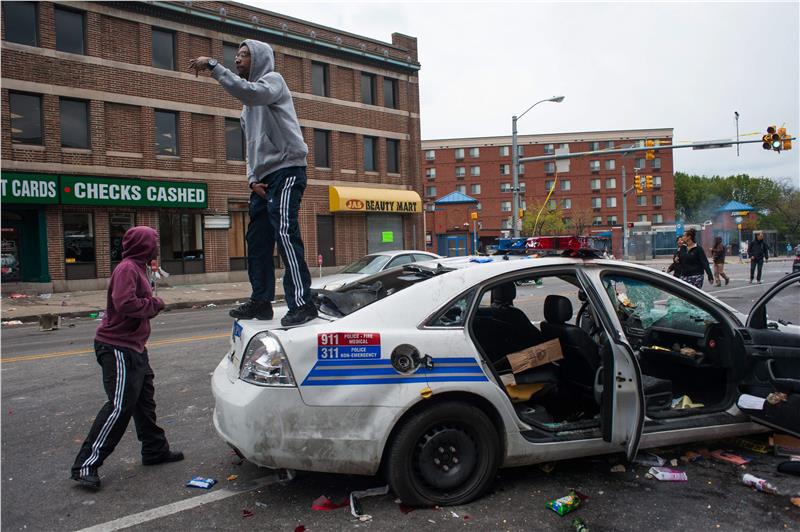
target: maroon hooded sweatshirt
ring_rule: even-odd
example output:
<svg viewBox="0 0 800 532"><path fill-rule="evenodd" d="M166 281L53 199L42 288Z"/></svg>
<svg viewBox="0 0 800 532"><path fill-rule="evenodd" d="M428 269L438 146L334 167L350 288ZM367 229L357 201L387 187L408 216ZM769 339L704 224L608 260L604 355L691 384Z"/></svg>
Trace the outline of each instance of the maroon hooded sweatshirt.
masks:
<svg viewBox="0 0 800 532"><path fill-rule="evenodd" d="M130 229L124 235L122 245L123 259L117 266L112 274L108 291L106 312L97 330L95 339L100 342L132 350L139 353L143 352L150 333L150 319L157 315L164 307L163 300L153 296L147 273L147 264L157 257L157 232L150 227L138 226Z"/></svg>

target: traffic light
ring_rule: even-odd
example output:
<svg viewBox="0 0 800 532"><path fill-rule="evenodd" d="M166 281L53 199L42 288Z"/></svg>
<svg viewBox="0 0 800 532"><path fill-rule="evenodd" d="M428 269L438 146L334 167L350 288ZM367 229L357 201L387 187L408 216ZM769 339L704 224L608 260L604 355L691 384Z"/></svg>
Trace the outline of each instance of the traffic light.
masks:
<svg viewBox="0 0 800 532"><path fill-rule="evenodd" d="M646 178L646 189L648 190L652 190L653 188L653 177L652 175L648 175L644 177Z"/></svg>
<svg viewBox="0 0 800 532"><path fill-rule="evenodd" d="M518 217L519 219L523 219L524 215L524 209L520 208L518 210Z"/></svg>
<svg viewBox="0 0 800 532"><path fill-rule="evenodd" d="M653 160L655 157L655 150L648 150L645 152L646 158L646 160ZM653 147L656 143L652 140L646 140L645 142L645 146L648 147Z"/></svg>
<svg viewBox="0 0 800 532"><path fill-rule="evenodd" d="M768 126L766 134L762 136L762 148L765 150L772 150L772 135L775 134L776 130L775 126Z"/></svg>
<svg viewBox="0 0 800 532"><path fill-rule="evenodd" d="M642 183L641 176L637 175L636 175L634 181L634 186L636 194L642 194L643 190L642 189Z"/></svg>
<svg viewBox="0 0 800 532"><path fill-rule="evenodd" d="M762 137L763 142L762 147L766 150L772 150L780 152L783 146L783 137L779 131L783 131L783 135L785 135L785 128L780 128L780 130L774 126L769 126L767 129L767 134Z"/></svg>
<svg viewBox="0 0 800 532"><path fill-rule="evenodd" d="M781 149L786 150L791 150L791 135L787 133L785 128L782 127L778 129L777 134L779 135L782 144Z"/></svg>

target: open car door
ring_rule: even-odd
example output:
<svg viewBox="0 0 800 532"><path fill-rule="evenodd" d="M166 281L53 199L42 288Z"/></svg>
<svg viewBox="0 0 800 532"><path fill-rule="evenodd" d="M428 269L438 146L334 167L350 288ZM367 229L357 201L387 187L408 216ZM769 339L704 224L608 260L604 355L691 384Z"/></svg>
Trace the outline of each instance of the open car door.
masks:
<svg viewBox="0 0 800 532"><path fill-rule="evenodd" d="M747 356L747 369L740 383L743 390L757 397L765 397L772 392L783 392L788 398L775 404L740 401L740 407L755 421L800 437L800 271L782 278L760 298L756 302L748 316L745 328L738 331Z"/></svg>

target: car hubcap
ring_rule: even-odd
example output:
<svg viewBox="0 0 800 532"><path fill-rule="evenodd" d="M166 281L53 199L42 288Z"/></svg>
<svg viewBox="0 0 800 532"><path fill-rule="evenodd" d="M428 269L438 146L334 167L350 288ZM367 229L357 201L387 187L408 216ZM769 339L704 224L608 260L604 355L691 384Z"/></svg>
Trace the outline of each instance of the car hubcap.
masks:
<svg viewBox="0 0 800 532"><path fill-rule="evenodd" d="M452 489L464 483L472 473L476 464L477 446L474 440L462 427L445 425L434 426L420 438L417 445L414 461L418 469L418 474L427 485L437 489Z"/></svg>

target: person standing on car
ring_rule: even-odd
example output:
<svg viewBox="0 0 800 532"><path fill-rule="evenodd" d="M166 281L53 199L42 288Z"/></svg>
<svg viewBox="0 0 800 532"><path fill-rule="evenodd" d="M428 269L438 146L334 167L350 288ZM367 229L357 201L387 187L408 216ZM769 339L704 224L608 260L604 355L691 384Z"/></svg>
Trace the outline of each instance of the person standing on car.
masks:
<svg viewBox="0 0 800 532"><path fill-rule="evenodd" d="M714 245L711 250L713 262L714 282L714 286L718 287L721 286L720 278L725 279L725 285L729 284L730 279L724 271L726 254L726 247L722 242L722 237L718 235L715 239Z"/></svg>
<svg viewBox="0 0 800 532"><path fill-rule="evenodd" d="M134 420L137 436L142 445L141 452L143 465L153 465L183 460L183 453L171 451L163 430L156 423L156 405L154 399L154 373L150 366L146 344L150 334L150 320L164 308L163 300L153 295L147 273L148 263L157 256L158 236L153 228L140 226L129 229L124 235L122 243L122 260L113 271L107 293L107 305L104 317L96 332L94 346L98 364L102 367L103 383L108 399L97 415L88 435L80 449L71 470L71 478L87 487L96 489L100 487L98 469L113 451L125 432L132 416Z"/></svg>
<svg viewBox="0 0 800 532"><path fill-rule="evenodd" d="M683 238L685 246L679 251L679 264L680 278L685 281L697 287L702 289L704 282L704 271L710 283L713 283L713 275L704 250L696 242L696 232L694 228L690 228L685 231Z"/></svg>
<svg viewBox="0 0 800 532"><path fill-rule="evenodd" d="M756 233L755 239L750 242L748 246L748 255L750 259L750 284L753 284L754 280L754 275L757 269L757 276L756 276L758 284L762 284L762 271L764 262L769 260L769 253L767 244L763 239L763 233Z"/></svg>
<svg viewBox="0 0 800 532"><path fill-rule="evenodd" d="M246 162L248 182L251 192L249 212L250 219L246 237L248 245L248 273L252 289L251 299L229 313L232 318L270 320L274 316L271 302L275 296L275 278L273 251L276 242L286 269L283 281L286 301L289 311L280 321L283 326L299 325L317 317L317 310L310 297L311 276L305 260L304 246L300 232L298 217L302 196L307 184L306 169L308 148L304 141L289 89L283 77L274 70L274 56L272 48L264 42L248 39L241 43L235 61L238 76L212 58L200 57L190 60L190 67L197 72L207 69L226 91L244 104L241 117L247 147Z"/></svg>
<svg viewBox="0 0 800 532"><path fill-rule="evenodd" d="M680 277L680 253L684 245L682 236L678 236L676 240L676 250L673 255L672 262L667 269L667 273L672 273L676 277Z"/></svg>

